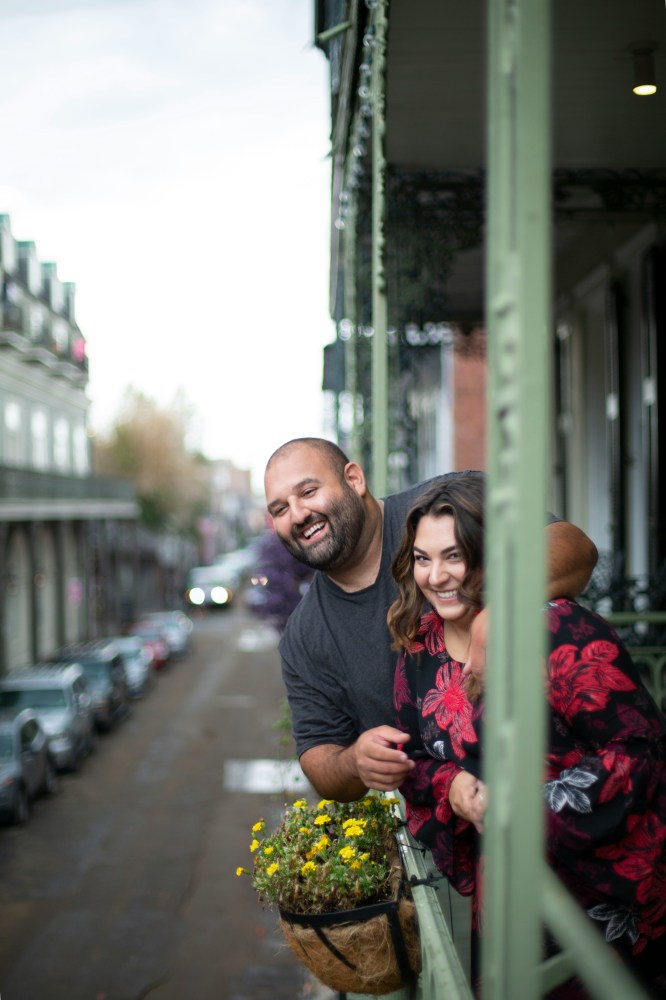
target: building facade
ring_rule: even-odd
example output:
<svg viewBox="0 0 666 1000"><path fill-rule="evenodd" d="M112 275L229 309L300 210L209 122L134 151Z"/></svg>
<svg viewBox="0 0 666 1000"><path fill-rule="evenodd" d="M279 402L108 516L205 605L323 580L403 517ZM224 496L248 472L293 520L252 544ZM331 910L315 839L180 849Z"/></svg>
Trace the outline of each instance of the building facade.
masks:
<svg viewBox="0 0 666 1000"><path fill-rule="evenodd" d="M48 657L61 643L100 634L133 611L140 558L136 543L138 507L130 483L92 476L88 429L87 364L85 341L75 318L75 285L59 280L56 264L40 262L34 243L15 240L8 215L0 215L0 478L0 674Z"/></svg>

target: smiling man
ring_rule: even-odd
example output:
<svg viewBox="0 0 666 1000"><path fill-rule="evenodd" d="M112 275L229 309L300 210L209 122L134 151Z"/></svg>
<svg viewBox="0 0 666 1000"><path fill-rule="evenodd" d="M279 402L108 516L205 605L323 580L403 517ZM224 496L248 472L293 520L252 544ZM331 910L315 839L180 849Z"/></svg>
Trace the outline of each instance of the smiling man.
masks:
<svg viewBox="0 0 666 1000"><path fill-rule="evenodd" d="M302 770L322 797L344 801L360 798L368 788L388 791L399 786L414 765L399 747L408 738L390 724L394 716L392 696L396 654L391 651L386 614L397 593L390 569L409 509L432 480L381 500L372 496L362 470L333 443L321 438L301 438L285 443L269 458L265 475L266 505L282 543L298 560L317 570L311 585L290 618L280 643L283 676L291 710L294 736ZM584 590L597 558L595 547L583 532L568 523L552 519L546 528L549 554L549 597L574 596ZM479 643L483 643L485 615L478 615ZM466 476L463 472L437 477Z"/></svg>

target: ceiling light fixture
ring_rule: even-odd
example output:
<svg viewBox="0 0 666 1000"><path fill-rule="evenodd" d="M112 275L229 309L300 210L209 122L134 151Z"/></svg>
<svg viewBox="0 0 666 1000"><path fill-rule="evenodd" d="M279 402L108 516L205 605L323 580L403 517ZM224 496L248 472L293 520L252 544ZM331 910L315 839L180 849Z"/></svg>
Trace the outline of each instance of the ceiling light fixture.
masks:
<svg viewBox="0 0 666 1000"><path fill-rule="evenodd" d="M649 96L655 94L657 90L654 53L658 46L653 42L635 42L630 47L633 57L633 64L634 76L633 93L639 96Z"/></svg>

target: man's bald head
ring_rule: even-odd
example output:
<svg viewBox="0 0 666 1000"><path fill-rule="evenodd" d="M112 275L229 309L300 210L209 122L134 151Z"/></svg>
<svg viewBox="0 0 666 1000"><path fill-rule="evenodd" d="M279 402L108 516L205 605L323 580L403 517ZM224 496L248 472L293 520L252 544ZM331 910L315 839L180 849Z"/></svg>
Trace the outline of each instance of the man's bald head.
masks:
<svg viewBox="0 0 666 1000"><path fill-rule="evenodd" d="M324 438L312 437L303 437L290 440L275 450L268 460L266 467L267 473L272 465L280 459L289 457L295 452L308 449L314 451L336 474L339 480L343 480L345 468L350 460L338 445Z"/></svg>

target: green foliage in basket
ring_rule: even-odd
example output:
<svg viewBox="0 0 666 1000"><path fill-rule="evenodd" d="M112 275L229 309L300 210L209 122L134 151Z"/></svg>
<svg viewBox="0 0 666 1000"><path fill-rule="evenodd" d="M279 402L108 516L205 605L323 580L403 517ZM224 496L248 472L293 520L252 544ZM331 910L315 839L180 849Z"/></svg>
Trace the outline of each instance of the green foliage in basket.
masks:
<svg viewBox="0 0 666 1000"><path fill-rule="evenodd" d="M237 868L237 875L249 874L261 901L291 912L309 914L351 909L391 897L389 852L399 820L394 811L397 798L370 794L358 802L344 803L322 800L312 808L305 799L299 799L286 809L279 827L275 832L267 834L263 818L253 826L250 850L254 857L254 869Z"/></svg>

